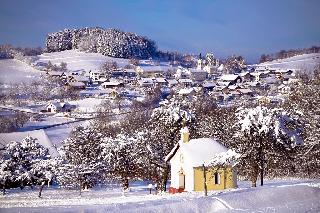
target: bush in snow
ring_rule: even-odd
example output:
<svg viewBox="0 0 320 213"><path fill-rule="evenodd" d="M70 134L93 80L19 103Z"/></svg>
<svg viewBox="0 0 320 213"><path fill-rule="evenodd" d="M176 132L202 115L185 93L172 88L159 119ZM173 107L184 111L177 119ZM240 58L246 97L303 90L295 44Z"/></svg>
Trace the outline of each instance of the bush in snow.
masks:
<svg viewBox="0 0 320 213"><path fill-rule="evenodd" d="M6 147L1 157L0 168L0 181L4 191L6 187L16 187L18 186L23 187L29 185L41 184L44 182L49 182L53 179L54 165L54 161L51 160L47 149L45 148L36 141L36 139L27 136L23 141L19 142L10 142Z"/></svg>

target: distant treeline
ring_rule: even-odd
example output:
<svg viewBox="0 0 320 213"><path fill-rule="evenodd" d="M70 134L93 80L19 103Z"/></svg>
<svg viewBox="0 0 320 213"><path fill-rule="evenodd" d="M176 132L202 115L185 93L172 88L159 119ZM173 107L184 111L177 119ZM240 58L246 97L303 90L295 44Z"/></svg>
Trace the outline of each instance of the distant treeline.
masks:
<svg viewBox="0 0 320 213"><path fill-rule="evenodd" d="M309 48L298 49L284 50L271 54L262 54L260 58L260 63L271 61L279 59L283 59L295 56L297 55L315 53L320 53L320 47L318 46L313 46Z"/></svg>
<svg viewBox="0 0 320 213"><path fill-rule="evenodd" d="M9 44L0 44L0 59L11 59L22 56L34 56L42 54L43 51L41 47L34 47L36 48L28 47L24 48L20 47L15 47Z"/></svg>

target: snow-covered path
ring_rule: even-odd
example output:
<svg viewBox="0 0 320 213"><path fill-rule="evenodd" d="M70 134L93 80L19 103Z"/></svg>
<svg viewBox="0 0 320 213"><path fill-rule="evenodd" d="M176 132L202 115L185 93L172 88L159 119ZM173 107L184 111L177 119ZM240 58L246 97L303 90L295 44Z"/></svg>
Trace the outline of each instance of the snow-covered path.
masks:
<svg viewBox="0 0 320 213"><path fill-rule="evenodd" d="M238 189L210 192L208 197L204 197L202 193L184 193L172 195L168 194L158 195L149 195L146 185L137 184L132 186L132 191L123 196L121 191L118 187L105 189L106 188L97 189L84 192L80 197L77 191L73 190L55 189L46 189L43 193L43 198L37 198L37 190L25 190L21 191L17 189L11 190L6 196L0 196L0 212L44 212L48 213L55 212L155 212L248 212L320 212L320 180L306 181L285 181L267 181L264 187L251 188L249 182L240 182Z"/></svg>

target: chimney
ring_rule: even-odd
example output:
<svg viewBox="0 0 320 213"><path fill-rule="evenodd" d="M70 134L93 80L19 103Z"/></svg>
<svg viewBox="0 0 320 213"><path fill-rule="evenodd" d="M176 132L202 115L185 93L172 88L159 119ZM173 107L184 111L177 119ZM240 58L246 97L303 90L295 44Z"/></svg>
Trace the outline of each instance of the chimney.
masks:
<svg viewBox="0 0 320 213"><path fill-rule="evenodd" d="M184 143L188 143L189 141L189 136L190 134L188 129L186 126L184 127L180 130L181 136L181 141Z"/></svg>

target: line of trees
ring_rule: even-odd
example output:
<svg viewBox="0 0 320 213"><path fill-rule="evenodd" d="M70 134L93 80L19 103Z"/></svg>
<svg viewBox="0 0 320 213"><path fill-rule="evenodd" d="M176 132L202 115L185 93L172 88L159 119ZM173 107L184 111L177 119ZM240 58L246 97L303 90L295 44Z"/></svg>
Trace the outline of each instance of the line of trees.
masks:
<svg viewBox="0 0 320 213"><path fill-rule="evenodd" d="M318 46L313 46L309 48L298 49L284 50L280 50L280 51L273 54L262 54L259 62L261 63L278 59L283 59L295 56L297 55L315 53L319 53L320 51L320 47Z"/></svg>
<svg viewBox="0 0 320 213"><path fill-rule="evenodd" d="M20 47L15 47L9 44L1 44L0 47L0 59L12 59L17 57L26 56L36 56L42 54L43 51L41 47L37 47L33 48L29 47L24 48Z"/></svg>

